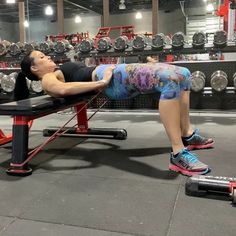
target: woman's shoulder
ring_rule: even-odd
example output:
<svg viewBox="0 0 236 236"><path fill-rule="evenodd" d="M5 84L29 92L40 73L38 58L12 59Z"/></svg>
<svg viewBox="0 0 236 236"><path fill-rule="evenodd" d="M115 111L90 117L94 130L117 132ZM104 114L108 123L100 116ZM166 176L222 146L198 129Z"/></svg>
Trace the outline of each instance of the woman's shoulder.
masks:
<svg viewBox="0 0 236 236"><path fill-rule="evenodd" d="M65 82L64 75L62 71L63 70L57 69L59 70L54 71L54 74L58 80Z"/></svg>

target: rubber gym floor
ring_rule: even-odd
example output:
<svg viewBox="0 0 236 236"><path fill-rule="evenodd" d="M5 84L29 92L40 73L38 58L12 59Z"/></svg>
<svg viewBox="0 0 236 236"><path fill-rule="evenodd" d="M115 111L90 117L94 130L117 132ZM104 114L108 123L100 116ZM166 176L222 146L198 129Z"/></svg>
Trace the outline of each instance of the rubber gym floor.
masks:
<svg viewBox="0 0 236 236"><path fill-rule="evenodd" d="M181 236L185 235L198 236L236 236L236 209L227 195L210 194L204 197L193 197L185 195L185 187L186 177L168 170L170 146L158 113L151 111L120 112L116 111L101 111L93 117L90 123L90 127L106 127L125 128L129 134L126 140L100 139L85 139L70 137L62 137L47 145L30 163L34 171L32 175L27 177L20 177L8 176L5 172L11 157L11 143L0 146L0 236L7 236L57 236L164 236ZM194 151L202 162L207 163L213 170L207 175L236 177L236 166L235 145L236 115L232 112L198 112L192 111L191 118L193 126L199 128L202 134L213 137L215 141L215 147L211 149ZM45 138L42 134L43 128L59 126L72 116L68 113L55 114L35 120L30 133L29 148L37 147ZM12 121L11 117L1 117L1 129L6 133L10 133Z"/></svg>

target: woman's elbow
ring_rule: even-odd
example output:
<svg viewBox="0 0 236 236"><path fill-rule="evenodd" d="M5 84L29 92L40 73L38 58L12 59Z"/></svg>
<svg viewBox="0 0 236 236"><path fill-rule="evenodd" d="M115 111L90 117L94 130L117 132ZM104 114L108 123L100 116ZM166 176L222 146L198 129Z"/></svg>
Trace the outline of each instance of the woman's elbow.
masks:
<svg viewBox="0 0 236 236"><path fill-rule="evenodd" d="M73 87L69 86L64 86L56 90L57 97L65 97L69 96L74 95Z"/></svg>
<svg viewBox="0 0 236 236"><path fill-rule="evenodd" d="M60 89L55 92L55 96L58 97L64 97L72 95L71 94L70 90L66 88L61 88L63 89Z"/></svg>
<svg viewBox="0 0 236 236"><path fill-rule="evenodd" d="M55 88L45 89L45 91L46 93L51 96L56 98L65 97L70 95L68 89L62 88L57 88L53 87Z"/></svg>

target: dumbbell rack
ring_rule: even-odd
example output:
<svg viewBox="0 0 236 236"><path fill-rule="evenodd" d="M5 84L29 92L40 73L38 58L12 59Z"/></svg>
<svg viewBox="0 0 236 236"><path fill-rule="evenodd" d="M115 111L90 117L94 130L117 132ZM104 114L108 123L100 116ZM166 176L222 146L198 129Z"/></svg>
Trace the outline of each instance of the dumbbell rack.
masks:
<svg viewBox="0 0 236 236"><path fill-rule="evenodd" d="M205 44L205 46L204 47L199 49L195 48L191 45L185 44L182 48L178 49L174 49L171 45L167 45L161 50L154 50L150 45L146 45L148 46L142 50L134 50L130 47L128 48L124 51L123 52L117 51L112 48L105 52L99 52L96 50L91 51L88 53L82 53L78 52L78 56L81 58L86 58L91 57L95 58L108 57L120 57L139 56L162 55L168 55L173 54L171 55L186 54L200 54L211 53L215 53L222 52L220 53L229 52L236 52L236 44L235 42L231 42L225 47L221 47L223 48L216 47L212 44Z"/></svg>
<svg viewBox="0 0 236 236"><path fill-rule="evenodd" d="M175 61L173 64L186 67L192 72L199 70L204 72L206 75L206 87L198 93L194 92L191 93L191 108L196 109L236 109L236 98L235 89L233 81L233 76L236 71L236 65L235 61L193 61L195 62L187 61L183 62ZM194 54L205 53L228 52L236 52L236 46L235 42L232 42L221 48L216 47L212 44L205 44L204 48L198 49L192 47L192 45L186 45L181 49L173 49L171 45L167 45L161 50L153 50L149 44L143 51L134 50L130 47L122 52L116 51L112 48L105 52L98 52L95 50L88 53L78 53L78 58L81 60L88 58L100 59L105 58L111 58L140 56L145 57L148 55L153 55L164 54L169 55ZM150 109L156 109L156 102L158 102L158 96L152 96L153 101L150 103L150 95L145 95L131 100L133 101L114 101L111 103L112 108L117 107L124 109L135 109L143 108ZM212 73L217 70L221 70L226 72L228 76L228 87L222 92L216 92L211 89L210 84L210 78ZM20 55L14 57L8 54L0 57L0 61L6 62L6 64L14 62L15 64L19 63L25 54L21 53ZM62 63L69 60L66 53L58 54L52 51L49 54L56 63ZM111 108L108 103L107 108ZM9 69L13 71L13 67Z"/></svg>

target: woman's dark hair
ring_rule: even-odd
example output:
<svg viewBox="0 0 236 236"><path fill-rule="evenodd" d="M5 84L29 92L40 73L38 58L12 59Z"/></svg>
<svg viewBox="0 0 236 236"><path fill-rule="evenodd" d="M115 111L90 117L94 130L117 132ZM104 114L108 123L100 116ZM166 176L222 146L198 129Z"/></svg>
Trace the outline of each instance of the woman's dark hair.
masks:
<svg viewBox="0 0 236 236"><path fill-rule="evenodd" d="M21 72L19 72L17 77L16 80L14 92L14 100L18 100L27 99L29 96L29 91L27 82L26 77L30 80L32 81L34 80L38 80L38 77L31 72L31 66L34 65L34 59L35 58L31 57L31 52L28 53L28 54L24 56L23 60L21 62Z"/></svg>

